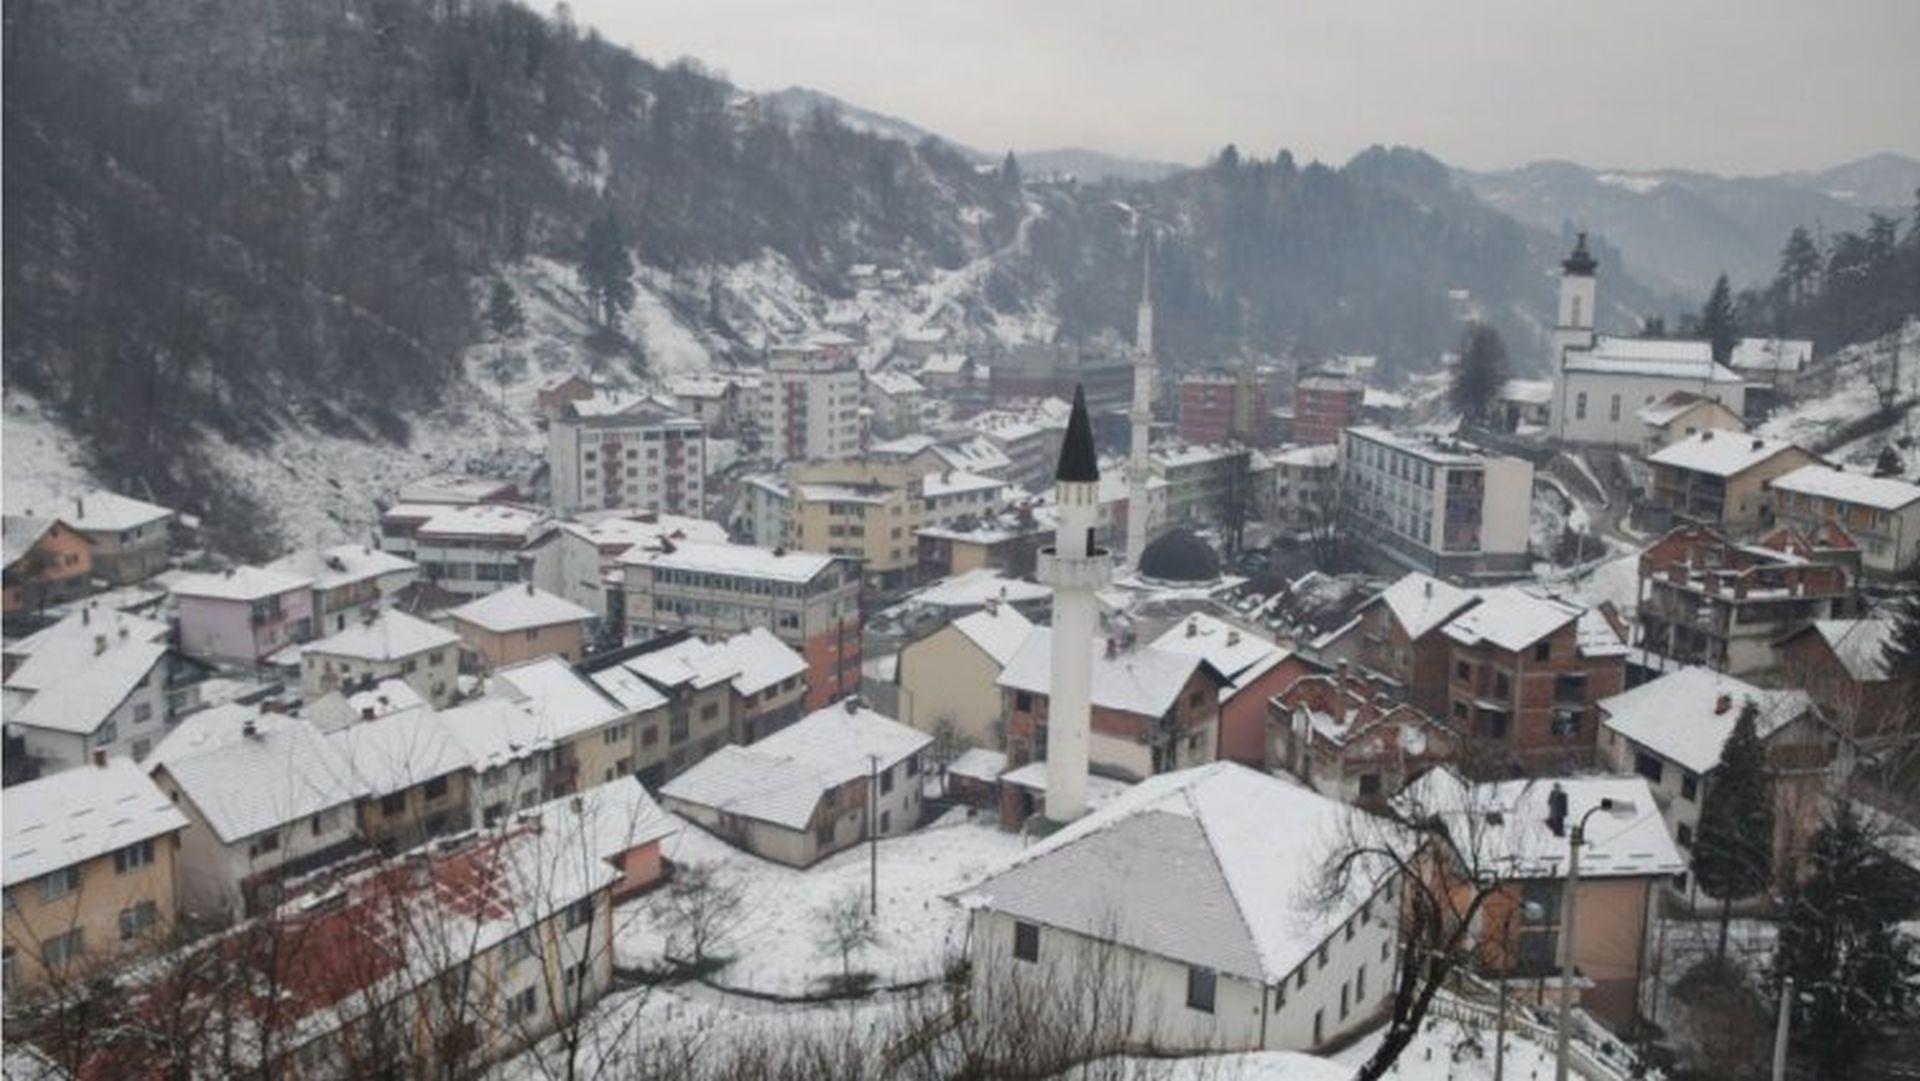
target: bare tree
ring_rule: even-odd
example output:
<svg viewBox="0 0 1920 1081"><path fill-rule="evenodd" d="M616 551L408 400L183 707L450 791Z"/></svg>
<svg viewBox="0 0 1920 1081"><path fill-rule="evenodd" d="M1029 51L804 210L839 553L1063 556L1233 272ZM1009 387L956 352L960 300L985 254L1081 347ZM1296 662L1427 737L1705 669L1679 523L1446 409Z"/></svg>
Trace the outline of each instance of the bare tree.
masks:
<svg viewBox="0 0 1920 1081"><path fill-rule="evenodd" d="M853 955L878 942L878 932L874 924L867 899L858 889L843 892L818 909L817 914L821 926L816 944L822 951L837 954L841 963L840 989L851 990L857 986L851 964Z"/></svg>
<svg viewBox="0 0 1920 1081"><path fill-rule="evenodd" d="M659 896L657 913L689 953L691 963L697 968L705 966L713 957L715 950L724 947L743 915L744 895L738 886L717 865L702 863L679 865L673 878Z"/></svg>

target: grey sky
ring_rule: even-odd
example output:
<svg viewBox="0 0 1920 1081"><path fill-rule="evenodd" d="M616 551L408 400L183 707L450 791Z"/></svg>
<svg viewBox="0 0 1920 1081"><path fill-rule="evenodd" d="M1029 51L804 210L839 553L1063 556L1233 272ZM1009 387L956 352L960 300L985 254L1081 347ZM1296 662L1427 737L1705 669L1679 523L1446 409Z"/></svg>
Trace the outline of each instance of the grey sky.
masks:
<svg viewBox="0 0 1920 1081"><path fill-rule="evenodd" d="M572 0L576 20L658 62L692 55L750 90L804 84L990 151L1074 145L1193 163L1228 142L1264 156L1285 145L1301 156L1339 162L1371 142L1416 144L1455 164L1485 168L1555 157L1612 167L1680 166L1741 173L1824 167L1883 149L1920 155L1920 0L1454 0L1186 0Z"/></svg>

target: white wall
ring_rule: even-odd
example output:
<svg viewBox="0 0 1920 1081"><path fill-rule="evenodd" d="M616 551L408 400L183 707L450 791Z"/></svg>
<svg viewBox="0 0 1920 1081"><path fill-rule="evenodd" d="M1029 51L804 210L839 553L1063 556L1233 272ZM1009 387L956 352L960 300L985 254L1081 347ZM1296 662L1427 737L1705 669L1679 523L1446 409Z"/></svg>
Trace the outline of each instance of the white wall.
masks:
<svg viewBox="0 0 1920 1081"><path fill-rule="evenodd" d="M1485 491L1482 509L1481 550L1488 553L1524 553L1528 546L1534 470L1530 462L1518 458L1491 456L1485 460Z"/></svg>
<svg viewBox="0 0 1920 1081"><path fill-rule="evenodd" d="M1558 438L1577 443L1608 445L1637 450L1645 440L1645 423L1637 417L1637 410L1682 389L1724 403L1737 414L1744 415L1744 384L1735 383L1711 383L1701 379L1574 371L1556 372L1553 408L1553 432ZM1583 392L1587 395L1585 417L1578 416L1578 395ZM1620 400L1617 420L1613 416L1613 401L1616 394Z"/></svg>
<svg viewBox="0 0 1920 1081"><path fill-rule="evenodd" d="M166 680L167 662L163 656L148 672L144 679L107 717L92 733L82 734L23 725L12 725L22 736L27 754L39 759L42 776L89 764L95 751L104 752L107 756L140 759L165 735L168 712ZM112 732L111 738L105 738L108 725Z"/></svg>
<svg viewBox="0 0 1920 1081"><path fill-rule="evenodd" d="M239 839L231 844L223 843L193 801L182 793L174 802L190 820L190 827L183 832L177 867L179 898L182 908L210 915L236 917L243 912L242 879L352 839L359 831L352 804L342 802L313 817L321 822L317 833L310 817L278 827L282 843L277 851L256 858L248 854L253 837ZM176 784L164 774L164 766L159 776L163 790L172 795L179 791Z"/></svg>

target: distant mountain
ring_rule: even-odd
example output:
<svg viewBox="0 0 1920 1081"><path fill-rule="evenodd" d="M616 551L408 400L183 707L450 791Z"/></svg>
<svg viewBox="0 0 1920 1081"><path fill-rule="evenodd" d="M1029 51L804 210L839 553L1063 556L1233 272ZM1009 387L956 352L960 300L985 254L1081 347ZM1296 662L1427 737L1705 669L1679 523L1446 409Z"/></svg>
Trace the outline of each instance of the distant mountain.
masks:
<svg viewBox="0 0 1920 1081"><path fill-rule="evenodd" d="M1538 162L1517 169L1486 172L1456 171L1456 175L1490 204L1526 222L1556 231L1567 224L1594 231L1618 247L1637 276L1648 284L1693 297L1704 296L1716 275L1725 270L1738 286L1762 283L1774 275L1783 241L1796 225L1835 231L1861 227L1872 209L1905 213L1920 179L1920 161L1885 153L1820 172L1756 177L1726 177L1686 170L1606 170L1565 162Z"/></svg>
<svg viewBox="0 0 1920 1081"><path fill-rule="evenodd" d="M810 88L793 86L758 96L759 106L771 113L799 123L823 109L836 115L841 123L853 129L916 144L927 138L937 139L979 164L999 163L1005 152L988 152L956 143L913 122L846 102L836 96ZM1137 181L1157 180L1189 167L1165 162L1121 156L1093 149L1075 147L1015 152L1023 173L1030 177L1070 177L1089 182L1108 180Z"/></svg>

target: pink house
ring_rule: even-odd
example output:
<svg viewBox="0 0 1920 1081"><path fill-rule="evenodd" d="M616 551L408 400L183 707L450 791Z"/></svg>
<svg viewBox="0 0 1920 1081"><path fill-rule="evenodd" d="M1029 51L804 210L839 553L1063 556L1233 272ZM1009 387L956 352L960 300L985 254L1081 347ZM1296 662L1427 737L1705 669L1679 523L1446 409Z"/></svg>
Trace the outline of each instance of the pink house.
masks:
<svg viewBox="0 0 1920 1081"><path fill-rule="evenodd" d="M284 647L313 637L312 580L306 577L244 565L221 573L193 575L182 579L171 587L177 610L181 652L208 661L258 663Z"/></svg>

